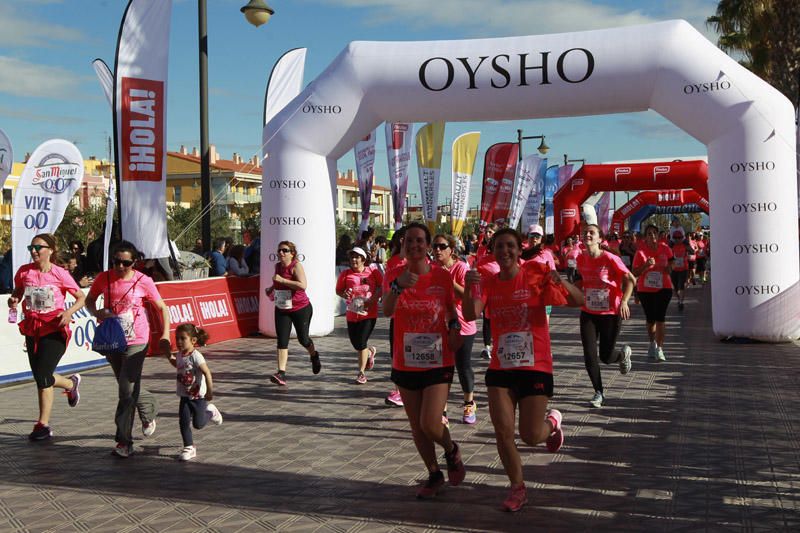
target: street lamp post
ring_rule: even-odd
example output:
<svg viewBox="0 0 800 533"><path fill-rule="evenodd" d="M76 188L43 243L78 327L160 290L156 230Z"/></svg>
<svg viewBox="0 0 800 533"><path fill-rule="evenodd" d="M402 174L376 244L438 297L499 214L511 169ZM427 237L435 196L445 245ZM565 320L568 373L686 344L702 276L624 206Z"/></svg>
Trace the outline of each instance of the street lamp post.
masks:
<svg viewBox="0 0 800 533"><path fill-rule="evenodd" d="M517 129L518 145L518 159L520 162L523 158L522 155L522 141L528 139L541 139L541 143L537 149L543 156L549 151L549 146L546 145L545 140L545 135L523 136L521 129Z"/></svg>
<svg viewBox="0 0 800 533"><path fill-rule="evenodd" d="M199 59L200 133L201 171L200 175L202 220L201 225L201 236L206 250L211 250L211 193L210 160L208 133L208 75L207 71L208 55L207 32L207 0L198 0L198 37ZM256 27L267 22L275 12L261 0L251 0L248 4L239 9L248 21Z"/></svg>

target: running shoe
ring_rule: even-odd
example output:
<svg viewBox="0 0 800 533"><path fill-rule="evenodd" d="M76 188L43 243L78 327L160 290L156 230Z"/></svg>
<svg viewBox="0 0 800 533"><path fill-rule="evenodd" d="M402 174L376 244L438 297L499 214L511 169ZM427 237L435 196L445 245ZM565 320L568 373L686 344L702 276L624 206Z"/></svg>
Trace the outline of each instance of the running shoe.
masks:
<svg viewBox="0 0 800 533"><path fill-rule="evenodd" d="M564 441L564 436L562 426L562 415L560 411L556 409L551 409L546 412L545 420L550 421L554 429L545 441L547 449L552 453L557 453L562 446Z"/></svg>
<svg viewBox="0 0 800 533"><path fill-rule="evenodd" d="M73 374L69 379L73 382L73 386L70 390L64 391L67 396L68 403L70 407L76 407L80 400L79 386L81 381L81 378L80 374Z"/></svg>
<svg viewBox="0 0 800 533"><path fill-rule="evenodd" d="M658 347L654 340L652 341L649 346L648 353L648 358L653 360L657 359L657 353Z"/></svg>
<svg viewBox="0 0 800 533"><path fill-rule="evenodd" d="M486 348L485 346L481 352L481 358L486 360L490 360L491 347L487 346Z"/></svg>
<svg viewBox="0 0 800 533"><path fill-rule="evenodd" d="M369 353L367 361L365 366L365 370L371 370L374 366L375 358L377 351L376 347L372 346L371 346L367 349L369 349Z"/></svg>
<svg viewBox="0 0 800 533"><path fill-rule="evenodd" d="M464 480L466 472L465 467L461 458L459 446L453 441L453 450L449 453L445 453L445 458L447 465L449 485L456 486Z"/></svg>
<svg viewBox="0 0 800 533"><path fill-rule="evenodd" d="M29 439L33 441L38 441L51 439L53 435L52 429L47 425L37 422L34 426L33 431L29 435Z"/></svg>
<svg viewBox="0 0 800 533"><path fill-rule="evenodd" d="M385 404L396 407L402 407L404 404L401 396L399 390L395 389L389 393L385 399Z"/></svg>
<svg viewBox="0 0 800 533"><path fill-rule="evenodd" d="M443 473L439 470L434 472L430 472L427 481L417 490L417 499L429 499L434 498L445 482Z"/></svg>
<svg viewBox="0 0 800 533"><path fill-rule="evenodd" d="M632 352L631 347L625 344L620 351L619 364L619 370L620 374L627 374L631 370L632 364L631 358Z"/></svg>
<svg viewBox="0 0 800 533"><path fill-rule="evenodd" d="M603 406L604 400L604 394L600 391L595 391L595 392L592 398L589 402L592 407L599 408Z"/></svg>
<svg viewBox="0 0 800 533"><path fill-rule="evenodd" d="M683 311L684 309L684 303L682 302L678 302L678 309L679 311Z"/></svg>
<svg viewBox="0 0 800 533"><path fill-rule="evenodd" d="M355 380L356 384L365 384L367 383L367 379L366 375L362 372L359 372Z"/></svg>
<svg viewBox="0 0 800 533"><path fill-rule="evenodd" d="M142 432L145 437L151 437L155 433L157 425L156 418L151 421L146 423L143 422L142 427Z"/></svg>
<svg viewBox="0 0 800 533"><path fill-rule="evenodd" d="M445 410L442 415L442 423L448 430L450 429L449 420L447 416L447 412Z"/></svg>
<svg viewBox="0 0 800 533"><path fill-rule="evenodd" d="M223 417L221 413L217 407L212 403L207 404L207 410L210 414L209 420L215 424L219 426L223 423Z"/></svg>
<svg viewBox="0 0 800 533"><path fill-rule="evenodd" d="M178 458L181 461L188 461L196 457L197 455L195 446L191 445L192 446L187 446L183 448Z"/></svg>
<svg viewBox="0 0 800 533"><path fill-rule="evenodd" d="M126 458L130 457L133 453L133 446L128 444L121 443L117 443L115 447L111 452L121 458Z"/></svg>
<svg viewBox="0 0 800 533"><path fill-rule="evenodd" d="M476 424L476 405L474 401L463 404L463 416L462 421L466 424Z"/></svg>
<svg viewBox="0 0 800 533"><path fill-rule="evenodd" d="M315 351L315 352L310 358L312 366L312 370L313 374L317 375L321 371L322 365L321 366L320 356L319 352Z"/></svg>
<svg viewBox="0 0 800 533"><path fill-rule="evenodd" d="M657 347L656 357L658 362L665 362L666 360L662 347L658 346L660 347Z"/></svg>
<svg viewBox="0 0 800 533"><path fill-rule="evenodd" d="M504 510L511 512L519 511L527 502L527 492L524 483L517 487L511 487L509 494L505 501L503 503Z"/></svg>
<svg viewBox="0 0 800 533"><path fill-rule="evenodd" d="M286 380L285 373L280 372L276 372L276 373L270 376L270 381L280 386L286 386Z"/></svg>

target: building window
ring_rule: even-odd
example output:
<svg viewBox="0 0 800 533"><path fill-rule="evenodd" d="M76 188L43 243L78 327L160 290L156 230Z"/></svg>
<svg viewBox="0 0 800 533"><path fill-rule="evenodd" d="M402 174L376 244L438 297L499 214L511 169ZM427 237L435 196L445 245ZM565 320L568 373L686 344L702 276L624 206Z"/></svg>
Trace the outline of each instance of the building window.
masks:
<svg viewBox="0 0 800 533"><path fill-rule="evenodd" d="M182 187L178 186L174 186L173 200L176 204L180 204L182 200L181 201L182 195Z"/></svg>

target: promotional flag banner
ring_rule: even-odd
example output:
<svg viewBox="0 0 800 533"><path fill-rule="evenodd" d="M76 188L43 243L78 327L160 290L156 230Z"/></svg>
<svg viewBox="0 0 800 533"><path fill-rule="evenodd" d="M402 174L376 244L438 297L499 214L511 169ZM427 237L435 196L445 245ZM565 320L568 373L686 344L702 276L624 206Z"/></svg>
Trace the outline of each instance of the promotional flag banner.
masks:
<svg viewBox="0 0 800 533"><path fill-rule="evenodd" d="M31 256L27 248L34 236L43 233L54 233L62 220L67 206L80 186L84 175L84 169L82 155L76 147L68 141L60 139L53 139L39 145L30 157L19 179L14 198L12 216L12 229L13 271L15 275L19 267L31 261Z"/></svg>
<svg viewBox="0 0 800 533"><path fill-rule="evenodd" d="M114 76L107 64L101 59L94 59L92 64L107 100L113 109L114 80Z"/></svg>
<svg viewBox="0 0 800 533"><path fill-rule="evenodd" d="M607 233L609 220L608 218L610 198L610 193L606 190L600 197L595 206L595 208L597 219L597 223L603 233Z"/></svg>
<svg viewBox="0 0 800 533"><path fill-rule="evenodd" d="M480 211L480 223L481 229L497 218L493 214L503 180L507 174L509 167L515 168L519 146L515 143L505 142L492 145L486 152L484 159L484 167Z"/></svg>
<svg viewBox="0 0 800 533"><path fill-rule="evenodd" d="M536 224L540 224L541 209L543 201L545 173L547 169L547 158L542 158L537 170L532 191L528 198L523 210L521 221L521 229L524 233L530 225Z"/></svg>
<svg viewBox="0 0 800 533"><path fill-rule="evenodd" d="M360 200L361 214L361 220L359 233L367 230L370 218L370 212L374 174L375 146L376 132L372 131L367 137L356 143L354 150Z"/></svg>
<svg viewBox="0 0 800 533"><path fill-rule="evenodd" d="M559 189L572 177L574 165L568 164L560 167L558 177L558 185L557 190Z"/></svg>
<svg viewBox="0 0 800 533"><path fill-rule="evenodd" d="M10 140L2 129L0 129L0 189L1 191L7 177L11 172L13 168L13 150Z"/></svg>
<svg viewBox="0 0 800 533"><path fill-rule="evenodd" d="M545 217L545 233L550 234L554 233L554 212L553 199L558 185L559 167L558 165L554 165L546 169L544 183L544 195Z"/></svg>
<svg viewBox="0 0 800 533"><path fill-rule="evenodd" d="M411 140L413 131L413 125L409 123L392 123L386 122L385 131L390 184L394 211L395 229L399 229L402 225L403 214L405 210L406 195L408 180L408 169L412 146Z"/></svg>
<svg viewBox="0 0 800 533"><path fill-rule="evenodd" d="M421 200L424 217L429 229L433 230L437 217L438 196L445 126L445 122L436 122L427 124L419 130L416 136L416 148Z"/></svg>
<svg viewBox="0 0 800 533"><path fill-rule="evenodd" d="M131 242L148 258L170 257L168 242L166 214L166 136L167 72L172 1L168 0L155 2L147 0L130 0L122 20L117 50L114 86L114 108L116 163L117 174L120 178L119 202L122 238Z"/></svg>
<svg viewBox="0 0 800 533"><path fill-rule="evenodd" d="M542 164L543 160L535 155L529 155L518 163L514 191L512 198L508 221L508 226L515 229L519 223L523 210L528 199L533 196L532 192L539 172L539 168Z"/></svg>
<svg viewBox="0 0 800 533"><path fill-rule="evenodd" d="M469 132L456 138L453 144L452 151L451 223L452 227L451 234L457 237L461 234L466 219L469 197L469 191L471 179L474 169L480 138L480 132Z"/></svg>
<svg viewBox="0 0 800 533"><path fill-rule="evenodd" d="M492 212L492 220L499 225L506 225L513 196L515 184L516 170L518 162L519 150L519 145L516 143L511 143L509 154L509 158L505 163L505 165Z"/></svg>
<svg viewBox="0 0 800 533"><path fill-rule="evenodd" d="M106 215L104 239L103 255L104 265L110 265L110 259L109 250L110 248L110 242L113 230L114 213L115 213L117 202L116 187L116 183L114 179L110 179L107 195L107 211Z"/></svg>
<svg viewBox="0 0 800 533"><path fill-rule="evenodd" d="M307 48L296 48L285 53L275 64L270 75L265 96L264 111L264 126L293 99L301 92Z"/></svg>

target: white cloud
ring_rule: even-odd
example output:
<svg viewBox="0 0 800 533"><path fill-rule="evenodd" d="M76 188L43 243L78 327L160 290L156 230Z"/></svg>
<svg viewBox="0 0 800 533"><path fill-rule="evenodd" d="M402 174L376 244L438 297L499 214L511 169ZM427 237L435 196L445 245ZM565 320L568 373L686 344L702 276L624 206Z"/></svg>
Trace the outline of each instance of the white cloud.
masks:
<svg viewBox="0 0 800 533"><path fill-rule="evenodd" d="M6 56L0 56L0 92L22 97L33 97L52 98L61 100L72 99L86 99L87 95L82 94L79 90L80 85L92 77L86 76L80 76L62 67L41 65Z"/></svg>
<svg viewBox="0 0 800 533"><path fill-rule="evenodd" d="M0 4L0 46L35 47L52 47L58 42L77 42L85 40L84 34L79 30L58 24L48 23L35 14L26 15L18 12L10 4Z"/></svg>

